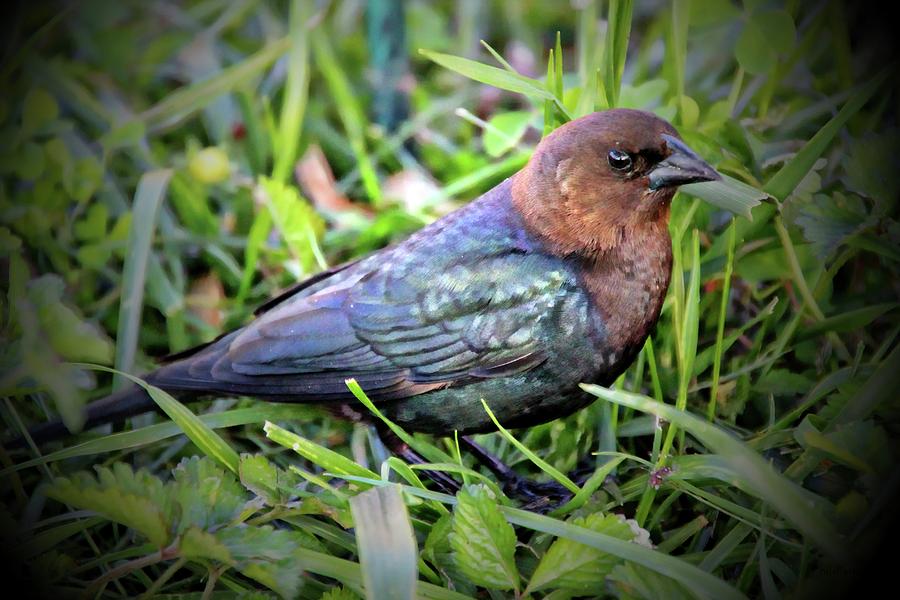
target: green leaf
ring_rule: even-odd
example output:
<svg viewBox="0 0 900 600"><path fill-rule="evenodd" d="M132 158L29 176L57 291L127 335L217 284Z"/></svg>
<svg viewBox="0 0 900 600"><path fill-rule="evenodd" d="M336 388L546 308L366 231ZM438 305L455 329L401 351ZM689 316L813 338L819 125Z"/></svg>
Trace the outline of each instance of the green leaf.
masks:
<svg viewBox="0 0 900 600"><path fill-rule="evenodd" d="M99 328L84 320L77 312L62 300L64 284L58 275L46 274L28 284L28 296L36 310L38 320L41 330L53 349L65 360L74 361L89 361L108 365L112 361L113 349L112 343Z"/></svg>
<svg viewBox="0 0 900 600"><path fill-rule="evenodd" d="M619 557L566 538L560 538L553 542L541 559L530 580L526 592L533 592L551 587L568 590L578 595L599 596L603 587L604 580L614 566L622 562ZM587 516L571 519L570 523L622 540L631 541L635 538L635 532L621 515L594 513Z"/></svg>
<svg viewBox="0 0 900 600"><path fill-rule="evenodd" d="M615 567L609 576L608 580L616 597L622 600L690 600L695 597L680 584L649 569L635 563L627 562Z"/></svg>
<svg viewBox="0 0 900 600"><path fill-rule="evenodd" d="M179 545L180 555L190 559L205 559L218 561L225 564L233 564L234 560L227 546L214 535L193 525L183 533Z"/></svg>
<svg viewBox="0 0 900 600"><path fill-rule="evenodd" d="M457 493L458 503L453 512L453 530L450 539L456 562L468 579L477 585L492 589L502 590L519 589L519 575L514 557L516 541L514 530L501 513L496 500L484 486L471 486Z"/></svg>
<svg viewBox="0 0 900 600"><path fill-rule="evenodd" d="M896 310L900 305L896 303L882 303L853 310L832 316L804 327L796 334L795 341L800 341L812 338L830 331L842 333L861 330L886 313Z"/></svg>
<svg viewBox="0 0 900 600"><path fill-rule="evenodd" d="M483 134L483 142L486 153L493 157L498 157L515 147L524 135L532 118L532 113L524 111L511 111L498 113L489 120Z"/></svg>
<svg viewBox="0 0 900 600"><path fill-rule="evenodd" d="M245 575L259 582L280 594L284 598L295 598L299 589L303 572L302 561L298 561L296 553L302 547L299 532L284 530L275 530L269 526L252 527L244 525L224 528L214 533L215 537L226 547L237 563L236 568Z"/></svg>
<svg viewBox="0 0 900 600"><path fill-rule="evenodd" d="M265 177L260 177L258 185L274 222L290 251L299 261L302 272L310 272L316 263L316 254L320 252L318 246L318 240L324 232L325 226L323 219L307 201L301 197L296 187L290 186Z"/></svg>
<svg viewBox="0 0 900 600"><path fill-rule="evenodd" d="M96 365L79 365L81 366L120 374L144 389L168 417L172 419L195 445L208 456L218 461L233 473L238 473L240 460L238 454L230 446L207 425L192 412L168 393L161 389L149 384L134 376L112 369Z"/></svg>
<svg viewBox="0 0 900 600"><path fill-rule="evenodd" d="M796 42L796 31L793 19L786 10L767 10L752 15L751 20L759 30L763 32L769 46L778 54L785 54L792 50Z"/></svg>
<svg viewBox="0 0 900 600"><path fill-rule="evenodd" d="M403 498L397 486L385 486L371 489L356 495L350 501L356 535L360 564L362 568L367 600L386 598L401 600L412 599L416 596L417 570L417 549L415 537Z"/></svg>
<svg viewBox="0 0 900 600"><path fill-rule="evenodd" d="M727 175L722 174L722 180L684 185L679 188L680 192L698 198L716 206L752 220L751 210L770 197L767 193L744 183Z"/></svg>
<svg viewBox="0 0 900 600"><path fill-rule="evenodd" d="M319 600L360 600L359 596L347 588L342 586L343 587L335 587L330 589L321 596Z"/></svg>
<svg viewBox="0 0 900 600"><path fill-rule="evenodd" d="M70 478L58 477L47 489L47 496L80 509L94 511L107 518L133 529L149 539L151 543L160 548L167 546L171 538L168 511L160 503L165 497L162 482L145 470L134 473L128 465L117 463L111 468L97 467L97 479L86 473L78 473Z"/></svg>
<svg viewBox="0 0 900 600"><path fill-rule="evenodd" d="M851 237L874 223L875 219L867 213L865 206L859 198L853 195L847 196L835 191L832 195L816 194L811 201L802 205L794 222L803 230L804 237L812 244L814 252L819 259L823 260L831 256L839 246L847 242Z"/></svg>
<svg viewBox="0 0 900 600"><path fill-rule="evenodd" d="M741 67L750 74L762 74L768 72L776 65L777 53L775 49L770 43L766 33L756 21L751 19L745 25L737 41L735 48L735 55Z"/></svg>
<svg viewBox="0 0 900 600"><path fill-rule="evenodd" d="M475 61L455 56L423 50L418 51L427 58L444 67L476 81L509 91L522 94L537 100L555 100L554 96L542 82L514 73Z"/></svg>
<svg viewBox="0 0 900 600"><path fill-rule="evenodd" d="M282 505L288 501L291 495L289 490L297 484L297 479L295 475L281 469L272 463L263 455L242 454L239 472L241 483L248 489L264 500L267 505L272 506Z"/></svg>
<svg viewBox="0 0 900 600"><path fill-rule="evenodd" d="M890 73L885 69L869 81L856 89L850 99L844 104L839 112L821 128L815 134L780 170L766 182L765 191L779 201L785 200L814 166L816 162L828 147L833 139L850 118L857 113L880 88Z"/></svg>
<svg viewBox="0 0 900 600"><path fill-rule="evenodd" d="M900 180L897 176L900 153L900 136L895 128L884 132L870 134L854 139L849 143L846 160L842 161L846 174L846 182L849 188L884 204L886 213L900 195Z"/></svg>
<svg viewBox="0 0 900 600"><path fill-rule="evenodd" d="M237 518L247 500L247 495L232 473L225 470L216 462L210 458L193 456L182 460L173 472L174 480L170 485L172 498L180 505L180 518L178 530L183 531L192 525L208 530L229 524Z"/></svg>
<svg viewBox="0 0 900 600"><path fill-rule="evenodd" d="M331 450L284 429L273 423L267 421L264 426L264 430L268 438L285 447L290 448L308 460L332 473L358 476L377 479L377 475L368 469L345 457Z"/></svg>
<svg viewBox="0 0 900 600"><path fill-rule="evenodd" d="M126 256L122 274L122 294L119 306L119 318L116 339L116 349L115 364L117 370L128 373L132 371L137 351L148 266L159 210L167 191L172 170L157 170L142 175L135 193L132 225L129 236L129 251ZM115 386L120 388L125 382L117 375Z"/></svg>
<svg viewBox="0 0 900 600"><path fill-rule="evenodd" d="M22 103L23 108L22 115L22 132L24 136L29 136L45 125L58 118L59 114L59 106L54 97L45 90L41 88L35 88L30 90L25 96Z"/></svg>

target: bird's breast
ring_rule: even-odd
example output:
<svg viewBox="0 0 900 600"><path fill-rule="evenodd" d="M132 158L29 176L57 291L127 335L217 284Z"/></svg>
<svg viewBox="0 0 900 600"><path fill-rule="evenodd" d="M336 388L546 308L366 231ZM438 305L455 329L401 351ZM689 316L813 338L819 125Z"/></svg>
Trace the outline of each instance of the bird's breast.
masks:
<svg viewBox="0 0 900 600"><path fill-rule="evenodd" d="M608 365L630 360L642 346L658 319L669 283L672 262L671 243L667 230L663 228L647 228L650 230L630 236L620 245L596 260L583 263L580 270L580 275L594 309L600 316L604 325L604 339L598 351L606 355L599 358Z"/></svg>

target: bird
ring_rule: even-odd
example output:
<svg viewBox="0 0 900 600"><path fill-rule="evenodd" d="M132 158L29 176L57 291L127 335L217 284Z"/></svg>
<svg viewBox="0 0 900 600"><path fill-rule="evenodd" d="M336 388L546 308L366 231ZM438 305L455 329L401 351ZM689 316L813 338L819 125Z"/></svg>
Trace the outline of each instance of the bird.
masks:
<svg viewBox="0 0 900 600"><path fill-rule="evenodd" d="M350 394L345 381L354 378L385 416L408 431L442 435L483 433L496 430L482 404L483 398L505 428L528 427L569 415L595 400L578 386L585 381L609 385L633 362L659 317L670 279L672 252L668 226L671 202L679 185L721 179L716 170L689 148L672 124L648 111L610 108L565 123L541 140L524 168L463 207L429 224L403 241L362 258L313 275L262 306L250 322L207 343L174 356L143 379L185 401L213 396L248 396L268 401L320 404L345 420L368 421L368 411ZM85 407L85 428L156 409L155 404L143 389L131 386ZM37 442L63 436L68 432L59 420L32 429Z"/></svg>

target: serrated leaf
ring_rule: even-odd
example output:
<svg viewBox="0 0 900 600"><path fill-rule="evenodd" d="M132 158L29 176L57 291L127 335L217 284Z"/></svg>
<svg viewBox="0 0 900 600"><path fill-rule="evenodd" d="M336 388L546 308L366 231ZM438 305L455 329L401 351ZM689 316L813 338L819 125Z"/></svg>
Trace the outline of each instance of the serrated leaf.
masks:
<svg viewBox="0 0 900 600"><path fill-rule="evenodd" d="M877 201L884 206L883 210L887 213L900 195L900 179L896 176L900 168L900 136L895 128L884 132L871 134L852 140L849 145L846 159L842 161L846 174L846 182L849 188Z"/></svg>
<svg viewBox="0 0 900 600"><path fill-rule="evenodd" d="M450 539L456 562L468 579L477 585L498 590L518 589L519 575L514 558L516 539L514 530L501 513L496 500L485 486L471 486L457 493L458 502L453 513L453 529Z"/></svg>
<svg viewBox="0 0 900 600"><path fill-rule="evenodd" d="M227 546L223 543L214 535L197 527L192 526L183 533L179 545L179 549L182 556L191 559L201 559L214 560L226 564L233 564L234 560Z"/></svg>
<svg viewBox="0 0 900 600"><path fill-rule="evenodd" d="M847 196L835 191L832 195L818 194L814 195L812 200L800 209L795 222L802 230L805 239L810 242L817 257L821 259L827 258L853 235L872 224L874 220L866 211L865 207L857 196Z"/></svg>
<svg viewBox="0 0 900 600"><path fill-rule="evenodd" d="M264 456L260 454L256 455L242 454L239 471L241 483L248 489L259 496L270 506L282 505L289 500L289 493L285 488L291 487L296 484L297 480L296 476L279 468L273 464Z"/></svg>
<svg viewBox="0 0 900 600"><path fill-rule="evenodd" d="M571 591L579 595L601 595L603 581L613 567L622 561L619 557L568 539L561 538L554 541L542 558L529 581L528 590L534 592L551 586ZM574 525L581 526L606 535L630 541L636 536L627 522L619 515L594 513L584 517L575 518L568 521Z"/></svg>
<svg viewBox="0 0 900 600"><path fill-rule="evenodd" d="M360 597L346 587L341 586L332 588L324 593L320 598L320 600L360 600Z"/></svg>
<svg viewBox="0 0 900 600"><path fill-rule="evenodd" d="M215 533L216 538L226 547L237 562L236 568L245 575L265 585L285 598L295 597L300 585L303 570L295 555L296 551L302 547L300 535L296 532L285 530L275 530L269 526L252 527L241 525L223 529Z"/></svg>
<svg viewBox="0 0 900 600"><path fill-rule="evenodd" d="M47 496L80 509L93 511L111 520L131 528L145 536L154 545L160 548L167 546L170 540L170 525L165 507L158 504L162 483L146 471L140 471L135 475L127 465L118 462L114 470L99 467L97 479L86 473L79 473L71 478L58 478L47 488Z"/></svg>
<svg viewBox="0 0 900 600"><path fill-rule="evenodd" d="M235 477L210 458L193 456L182 460L173 472L174 480L170 485L172 497L180 506L180 521L178 530L183 531L192 526L207 530L229 524L237 517L248 498L242 486L236 481Z"/></svg>

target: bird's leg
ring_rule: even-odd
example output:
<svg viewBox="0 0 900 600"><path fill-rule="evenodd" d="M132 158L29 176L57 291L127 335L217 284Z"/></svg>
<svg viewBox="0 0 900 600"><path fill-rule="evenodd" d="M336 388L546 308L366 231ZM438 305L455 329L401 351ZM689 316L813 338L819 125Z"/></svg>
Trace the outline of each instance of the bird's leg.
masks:
<svg viewBox="0 0 900 600"><path fill-rule="evenodd" d="M411 448L389 429L377 426L378 434L390 452L410 464L424 464L429 462ZM440 471L428 470L423 470L427 477L433 481L442 492L452 495L454 495L461 489L461 485L448 474Z"/></svg>
<svg viewBox="0 0 900 600"><path fill-rule="evenodd" d="M539 482L525 478L518 474L502 461L468 436L461 436L461 442L478 461L487 468L501 481L505 493L524 502L523 508L536 512L546 512L553 509L569 500L574 495L571 491L557 482ZM575 481L580 484L589 476L592 470L579 467L570 474Z"/></svg>

